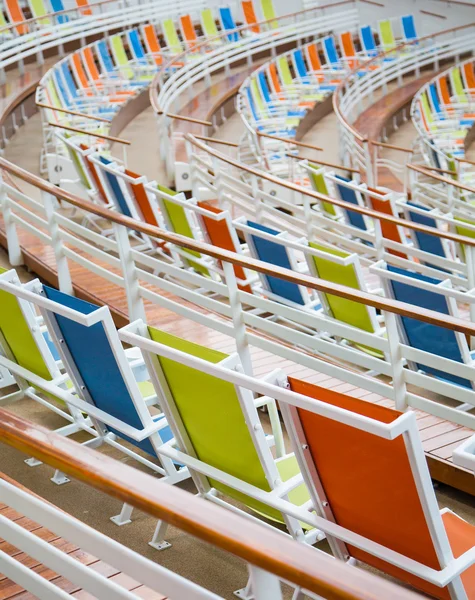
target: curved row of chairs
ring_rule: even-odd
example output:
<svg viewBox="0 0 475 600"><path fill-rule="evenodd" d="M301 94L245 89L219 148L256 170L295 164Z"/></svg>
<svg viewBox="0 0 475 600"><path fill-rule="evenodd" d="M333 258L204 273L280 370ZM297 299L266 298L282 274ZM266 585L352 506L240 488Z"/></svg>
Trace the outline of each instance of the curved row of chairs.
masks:
<svg viewBox="0 0 475 600"><path fill-rule="evenodd" d="M440 74L422 88L414 98L411 109L412 119L418 131L425 159L430 166L450 173L460 181L469 183L473 182L473 174L470 164L464 162L465 152L465 139L475 122L475 75L473 59L467 61L457 65Z"/></svg>

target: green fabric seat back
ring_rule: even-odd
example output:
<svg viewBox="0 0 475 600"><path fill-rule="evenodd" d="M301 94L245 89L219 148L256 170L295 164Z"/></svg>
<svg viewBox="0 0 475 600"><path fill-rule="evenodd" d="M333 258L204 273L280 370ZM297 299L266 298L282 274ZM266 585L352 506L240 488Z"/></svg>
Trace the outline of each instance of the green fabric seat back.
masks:
<svg viewBox="0 0 475 600"><path fill-rule="evenodd" d="M30 0L30 4L34 18L42 17L48 14L48 11L43 1L44 0ZM43 18L38 21L39 24L44 25L51 25L51 20L48 18Z"/></svg>
<svg viewBox="0 0 475 600"><path fill-rule="evenodd" d="M272 19L276 17L275 9L272 0L261 0L262 13L265 21ZM278 28L279 25L277 19L269 24L272 29Z"/></svg>
<svg viewBox="0 0 475 600"><path fill-rule="evenodd" d="M379 27L381 39L381 43L383 47L387 50L394 48L396 45L394 35L392 28L390 19L386 19L379 22Z"/></svg>
<svg viewBox="0 0 475 600"><path fill-rule="evenodd" d="M264 103L262 97L257 81L256 77L251 78L251 83L250 85L253 97L260 113L264 113L266 110L265 104Z"/></svg>
<svg viewBox="0 0 475 600"><path fill-rule="evenodd" d="M367 306L358 302L330 294L326 294L326 300L334 318L365 331L373 333L374 329L369 315ZM315 256L313 258L319 278L355 289L360 289L360 286L354 264L344 266L332 261L329 255L328 259ZM316 249L325 253L343 258L349 256L348 253L338 250L328 248L309 241L309 247Z"/></svg>
<svg viewBox="0 0 475 600"><path fill-rule="evenodd" d="M47 82L46 87L49 98L50 104L56 107L62 107L62 104L60 100L55 86L52 78L49 78Z"/></svg>
<svg viewBox="0 0 475 600"><path fill-rule="evenodd" d="M462 79L459 67L454 67L451 72L451 77L454 88L455 93L458 98L459 102L468 102L465 92L464 86L462 80Z"/></svg>
<svg viewBox="0 0 475 600"><path fill-rule="evenodd" d="M288 61L286 56L282 56L278 58L278 65L281 78L282 82L285 86L289 86L293 84L293 80Z"/></svg>
<svg viewBox="0 0 475 600"><path fill-rule="evenodd" d="M184 50L180 41L176 30L175 25L172 19L167 19L162 22L163 33L166 41L166 45L169 51L172 55L181 53Z"/></svg>
<svg viewBox="0 0 475 600"><path fill-rule="evenodd" d="M50 372L36 343L28 325L24 317L17 299L14 294L0 290L0 330L17 364L38 376L50 382L52 377ZM6 269L0 268L0 274L6 272Z"/></svg>
<svg viewBox="0 0 475 600"><path fill-rule="evenodd" d="M207 8L202 11L201 15L202 19L202 23L204 31L207 37L214 37L219 35L215 20L211 9Z"/></svg>
<svg viewBox="0 0 475 600"><path fill-rule="evenodd" d="M426 92L423 92L420 97L422 108L424 112L424 115L426 119L430 126L434 121L432 111L430 107Z"/></svg>
<svg viewBox="0 0 475 600"><path fill-rule="evenodd" d="M316 173L312 171L310 174L310 179L313 189L317 192L324 195L329 196L328 190L323 173ZM322 202L322 207L325 213L326 213L332 217L335 217L337 213L334 205L330 203L326 202ZM313 169L318 170L318 164L308 164Z"/></svg>
<svg viewBox="0 0 475 600"><path fill-rule="evenodd" d="M3 10L0 10L0 27L8 27L8 24L5 18L5 16Z"/></svg>
<svg viewBox="0 0 475 600"><path fill-rule="evenodd" d="M458 235L467 236L465 237L475 238L475 231L466 227L460 226L457 225L455 228ZM454 219L455 220L475 227L475 221L471 221L471 220L455 216ZM461 250L464 257L465 257L465 246L461 244Z"/></svg>
<svg viewBox="0 0 475 600"><path fill-rule="evenodd" d="M243 415L236 390L233 384L172 360L157 356L184 427L198 459L210 465L266 491L271 490ZM227 355L187 341L149 326L148 331L152 340L214 364L221 362ZM210 480L212 486L221 492L274 519L282 520L279 512L215 480Z"/></svg>
<svg viewBox="0 0 475 600"><path fill-rule="evenodd" d="M169 200L162 198L163 205L166 211L170 223L174 232L192 239L194 238L193 234L184 209L183 207ZM205 267L191 260L187 261L191 267L202 274L209 275L209 270ZM176 192L165 187L166 186L157 185L158 190L172 196L178 194ZM201 259L201 253L184 248L183 249L186 253Z"/></svg>
<svg viewBox="0 0 475 600"><path fill-rule="evenodd" d="M110 42L117 65L119 66L122 74L128 79L132 79L134 76L134 72L130 67L126 68L129 62L120 34L117 34L110 37Z"/></svg>
<svg viewBox="0 0 475 600"><path fill-rule="evenodd" d="M92 189L88 179L83 166L81 158L78 155L78 151L69 144L65 144L68 153L71 159L79 177L79 179L86 189ZM65 137L69 137L67 134Z"/></svg>

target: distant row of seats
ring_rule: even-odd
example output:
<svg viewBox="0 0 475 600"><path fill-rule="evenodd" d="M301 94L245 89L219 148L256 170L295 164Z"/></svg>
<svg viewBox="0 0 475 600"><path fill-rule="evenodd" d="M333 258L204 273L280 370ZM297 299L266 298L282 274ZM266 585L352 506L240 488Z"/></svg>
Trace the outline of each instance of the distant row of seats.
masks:
<svg viewBox="0 0 475 600"><path fill-rule="evenodd" d="M288 532L301 542L312 544L326 536L335 558L346 561L352 558L377 568L439 599L472 597L474 567L469 554L475 542L475 528L446 508L439 512L414 413L402 413L293 378L278 369L260 380L243 374L238 355L228 355L185 340L138 321L116 331L108 307L101 308L45 286L36 280L22 287L14 270L0 274L0 302L8 305L8 312L0 310L0 327L5 357L0 357L0 364L12 369L21 391L10 399L24 397L70 407L72 424L90 436L86 444L95 447L107 444L162 474L171 485L191 475L202 498L254 519L254 515L285 525ZM137 347L148 370L153 401L144 400L123 348L123 343ZM45 347L35 325L41 314L58 357L65 387L52 380L44 360ZM167 548L165 522L158 523L151 545L158 549ZM272 416L273 434L266 434L258 408L267 406ZM293 452L286 451L281 423L275 414L278 399ZM115 521L122 525L130 521L132 509L126 505ZM271 453L270 445L275 445L276 457Z"/></svg>

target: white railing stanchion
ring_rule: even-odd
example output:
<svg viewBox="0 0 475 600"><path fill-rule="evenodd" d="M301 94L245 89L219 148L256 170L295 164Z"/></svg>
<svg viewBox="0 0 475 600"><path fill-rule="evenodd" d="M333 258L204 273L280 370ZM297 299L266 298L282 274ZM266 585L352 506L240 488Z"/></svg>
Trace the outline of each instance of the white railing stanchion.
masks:
<svg viewBox="0 0 475 600"><path fill-rule="evenodd" d="M248 568L250 575L250 580L252 592L252 597L256 600L282 600L283 596L282 595L281 585L279 579L275 576L251 564L248 564Z"/></svg>
<svg viewBox="0 0 475 600"><path fill-rule="evenodd" d="M405 362L401 348L401 341L397 324L397 318L395 314L387 311L383 311L389 348L389 360L392 370L392 375L393 379L392 384L394 392L394 400L396 409L403 412L407 409L407 390L404 372L404 366Z"/></svg>
<svg viewBox="0 0 475 600"><path fill-rule="evenodd" d="M56 199L46 192L42 192L42 199L48 224L52 244L56 262L58 277L58 286L61 291L68 294L74 295L73 287L67 258L64 252L62 237L55 214L55 209Z"/></svg>
<svg viewBox="0 0 475 600"><path fill-rule="evenodd" d="M10 200L7 193L4 180L0 172L0 204L4 220L7 243L9 262L12 266L20 266L24 264L20 243L16 226L12 218L12 213L10 205Z"/></svg>

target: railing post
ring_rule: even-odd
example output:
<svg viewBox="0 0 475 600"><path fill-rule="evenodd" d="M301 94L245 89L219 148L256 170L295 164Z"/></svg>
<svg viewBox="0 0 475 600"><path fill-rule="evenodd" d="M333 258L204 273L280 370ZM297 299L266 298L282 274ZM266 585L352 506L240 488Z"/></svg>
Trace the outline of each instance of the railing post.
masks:
<svg viewBox="0 0 475 600"><path fill-rule="evenodd" d="M13 220L10 204L10 200L7 194L3 177L0 171L0 205L2 210L5 226L9 261L12 266L20 266L24 264L16 226Z"/></svg>
<svg viewBox="0 0 475 600"><path fill-rule="evenodd" d="M141 298L140 289L135 262L132 256L132 250L129 239L128 230L125 226L114 223L113 227L118 248L118 252L121 264L128 307L129 320L132 321L139 319L146 321L145 311L142 296Z"/></svg>
<svg viewBox="0 0 475 600"><path fill-rule="evenodd" d="M243 310L241 302L239 298L239 291L233 265L234 264L224 261L222 263L229 296L229 304L231 309L237 352L240 358L245 374L253 376L252 362L247 334L246 327L243 315Z"/></svg>
<svg viewBox="0 0 475 600"><path fill-rule="evenodd" d="M401 342L397 325L397 318L395 314L387 311L383 311L389 348L389 359L391 367L393 379L394 398L396 410L403 412L407 409L407 389L404 374L404 359L401 347Z"/></svg>
<svg viewBox="0 0 475 600"><path fill-rule="evenodd" d="M374 186L374 177L372 155L372 146L369 140L365 139L362 141L363 147L364 157L366 173L367 183L370 187Z"/></svg>
<svg viewBox="0 0 475 600"><path fill-rule="evenodd" d="M65 254L61 235L55 214L55 201L50 193L42 191L42 199L48 224L49 232L57 266L58 280L59 289L63 292L68 294L73 295L73 287L67 258Z"/></svg>
<svg viewBox="0 0 475 600"><path fill-rule="evenodd" d="M250 575L250 580L252 592L252 596L254 600L282 600L282 594L281 585L278 577L253 565L249 564L248 567Z"/></svg>

